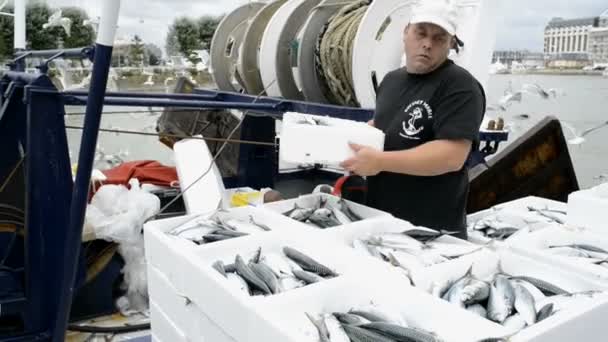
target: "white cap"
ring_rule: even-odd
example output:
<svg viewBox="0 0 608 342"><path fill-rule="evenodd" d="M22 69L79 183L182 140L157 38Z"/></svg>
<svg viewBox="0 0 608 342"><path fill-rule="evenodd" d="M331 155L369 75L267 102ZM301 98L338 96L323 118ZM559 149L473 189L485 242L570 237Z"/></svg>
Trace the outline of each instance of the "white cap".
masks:
<svg viewBox="0 0 608 342"><path fill-rule="evenodd" d="M410 24L425 23L431 23L440 26L451 35L455 35L457 30L457 25L458 11L454 1L446 0L420 0L412 9L412 16L410 20Z"/></svg>

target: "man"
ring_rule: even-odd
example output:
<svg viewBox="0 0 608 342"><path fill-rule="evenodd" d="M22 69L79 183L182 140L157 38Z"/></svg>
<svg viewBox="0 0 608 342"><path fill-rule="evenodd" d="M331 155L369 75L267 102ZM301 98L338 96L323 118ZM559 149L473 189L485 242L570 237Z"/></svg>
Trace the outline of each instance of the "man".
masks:
<svg viewBox="0 0 608 342"><path fill-rule="evenodd" d="M404 32L406 66L390 73L384 78L378 90L374 120L369 123L386 133L385 152L367 147L351 144L356 156L341 163L345 169L361 176L367 176L368 187L367 200L368 205L390 213L415 225L441 230L457 231L456 236L466 239L466 205L469 189L467 159L472 149L478 148L478 134L485 110L485 96L482 86L469 72L453 63L448 57L450 50L459 48L462 43L455 35L457 13L455 7L440 1L423 1L413 12L412 17Z"/></svg>

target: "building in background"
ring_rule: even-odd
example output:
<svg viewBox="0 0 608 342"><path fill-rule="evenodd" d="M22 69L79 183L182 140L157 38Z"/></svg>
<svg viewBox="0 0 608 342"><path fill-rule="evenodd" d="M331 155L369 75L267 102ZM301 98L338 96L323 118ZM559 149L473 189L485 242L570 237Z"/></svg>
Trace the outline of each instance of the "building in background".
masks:
<svg viewBox="0 0 608 342"><path fill-rule="evenodd" d="M515 67L521 69L523 68L528 69L534 69L543 68L545 65L545 57L543 53L539 53L531 52L527 50L505 50L501 51L494 51L492 63L497 63L499 62L505 65L507 68L512 69Z"/></svg>
<svg viewBox="0 0 608 342"><path fill-rule="evenodd" d="M589 39L590 43L589 48L589 52L591 60L597 65L608 65L608 10L600 15L598 22L598 26L591 29L589 33Z"/></svg>

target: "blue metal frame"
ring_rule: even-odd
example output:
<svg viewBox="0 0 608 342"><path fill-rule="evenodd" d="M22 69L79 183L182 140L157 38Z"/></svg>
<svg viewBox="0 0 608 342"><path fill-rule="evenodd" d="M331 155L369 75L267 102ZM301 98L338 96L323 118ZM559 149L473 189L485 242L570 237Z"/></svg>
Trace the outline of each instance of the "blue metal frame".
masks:
<svg viewBox="0 0 608 342"><path fill-rule="evenodd" d="M104 97L112 48L98 45L95 49L76 49L67 51L24 52L18 55L12 66L17 69L26 57L34 56L51 59L61 55L87 56L94 50L95 56L91 93L74 91L58 92L44 72L47 59L39 70L44 73L33 75L14 71L6 72L0 82L1 98L0 121L0 147L7 157L0 160L0 177L21 157L20 150L26 150L27 189L25 270L0 271L0 288L15 288L22 282L26 285L8 296L0 297L1 315L12 313L22 315L26 324L24 335L7 337L7 341L63 340L72 300L82 278L83 268L79 250L85 211L89 192L89 184L103 105L239 109L262 115L246 116L241 129L241 139L265 142L275 142L275 119L291 111L362 121L368 121L374 115L372 110L319 104L195 88L194 94L158 94L113 92ZM232 185L258 188L272 186L277 176L277 151L272 147L241 145L238 176L230 180ZM81 145L76 183L72 182L64 118L64 105L88 105ZM506 132L482 132L480 138L486 145L473 163L482 162L485 156L494 152L497 144L508 139ZM306 170L302 175L311 174Z"/></svg>

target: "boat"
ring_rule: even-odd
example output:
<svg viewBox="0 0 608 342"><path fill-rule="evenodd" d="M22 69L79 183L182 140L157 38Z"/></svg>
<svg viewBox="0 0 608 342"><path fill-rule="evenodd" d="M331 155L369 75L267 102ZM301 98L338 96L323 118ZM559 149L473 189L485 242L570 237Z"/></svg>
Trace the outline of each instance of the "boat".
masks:
<svg viewBox="0 0 608 342"><path fill-rule="evenodd" d="M214 37L210 54L210 66L219 89L202 89L182 77L174 93L146 93L105 91L120 0L104 1L104 14L96 46L79 49L44 51L25 51L25 0L16 0L16 24L18 52L0 83L3 95L0 116L0 137L3 159L0 163L0 178L10 180L3 189L10 189L10 195L0 191L3 214L12 218L10 224L0 226L2 250L11 253L9 262L0 268L1 337L12 341L63 340L68 323L115 312L116 288L124 261L115 251L116 245L97 241L82 244L82 233L102 104L165 107L165 123L176 122L176 108L203 108L210 112L240 110L258 113L243 120L239 139L255 143L237 145L238 165L228 165L223 180L226 187L279 188L288 198L319 184L335 182L342 175L319 164L305 167L289 165L278 166L276 146L276 118L287 112L298 112L367 121L373 113L375 87L385 74L402 63L400 47L391 40L402 33L397 19L409 16L408 4L399 0L375 1L368 9L373 15L363 17L359 31L353 41L353 80L358 106L338 104L320 90L320 77L307 57L313 55L314 41L305 39L319 34L320 23L327 23L339 7L330 5L343 1L323 1L328 6L295 6L306 2L286 2L287 7L252 2L233 11L222 21ZM485 158L496 153L499 145L508 139L508 131L484 128L481 133L482 145L474 157L475 173L472 177L471 210L485 209L515 196L538 194L561 199L578 186L569 173L564 176L570 181L556 193L547 192L548 185L537 180L513 191L513 184L522 181L518 172L522 162L529 162L528 155L547 148L542 142L549 134L558 159L542 158L535 161L533 169L541 180L570 162L560 132L550 119L550 134L543 128L492 164L485 163ZM76 89L58 90L45 72L50 61L59 57L93 60L90 92ZM87 111L77 173L74 181L68 153L64 118L66 105L87 105ZM486 81L492 50L490 44L480 44L480 49L470 46L454 59L469 67L482 83ZM478 25L496 14L490 7L467 1L471 15L468 25ZM492 27L469 31L469 41L484 41L494 35ZM24 73L24 59L44 57L37 74ZM297 24L306 28L298 49L289 44L296 35L292 28ZM503 170L512 170L513 178L504 177L505 182L493 183ZM112 331L69 324L71 330ZM177 143L162 130L161 138L169 147ZM278 75L278 83L268 79L268 75ZM249 22L249 30L243 30L242 22ZM217 136L225 142L231 136ZM226 50L228 41L234 49ZM293 64L301 65L295 73ZM295 63L295 50L300 61ZM313 8L321 9L306 15ZM191 132L177 132L181 136ZM508 166L500 166L500 159Z"/></svg>

